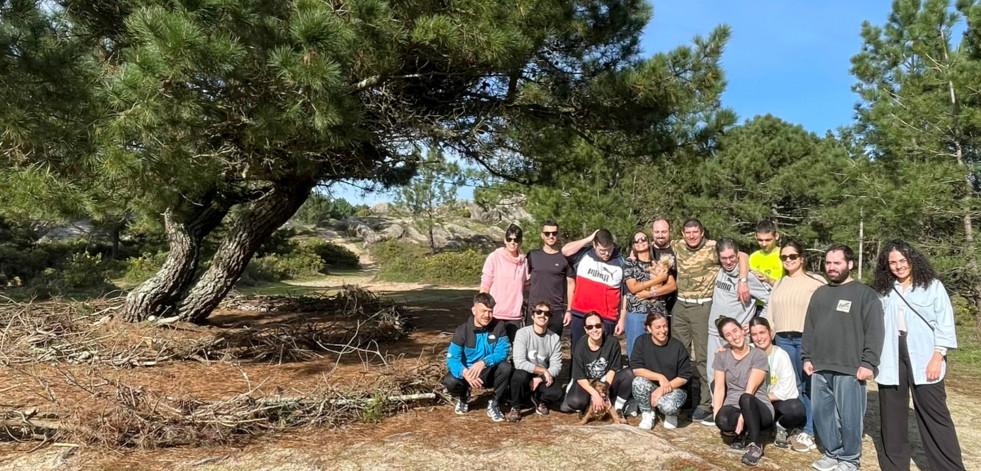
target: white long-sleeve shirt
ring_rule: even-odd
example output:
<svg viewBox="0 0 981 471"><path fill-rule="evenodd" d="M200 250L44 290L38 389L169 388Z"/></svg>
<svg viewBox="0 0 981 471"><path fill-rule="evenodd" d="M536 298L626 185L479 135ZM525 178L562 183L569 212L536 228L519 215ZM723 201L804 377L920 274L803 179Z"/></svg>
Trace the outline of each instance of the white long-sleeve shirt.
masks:
<svg viewBox="0 0 981 471"><path fill-rule="evenodd" d="M769 381L768 392L774 395L780 401L799 398L799 393L797 387L797 377L789 356L787 352L777 346L773 345L768 356L769 368Z"/></svg>

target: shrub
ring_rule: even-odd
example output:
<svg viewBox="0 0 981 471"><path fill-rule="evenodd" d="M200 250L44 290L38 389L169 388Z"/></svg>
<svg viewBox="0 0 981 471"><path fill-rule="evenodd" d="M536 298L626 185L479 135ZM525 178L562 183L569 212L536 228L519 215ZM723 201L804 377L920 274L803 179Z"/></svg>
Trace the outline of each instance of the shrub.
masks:
<svg viewBox="0 0 981 471"><path fill-rule="evenodd" d="M145 253L138 257L130 258L124 261L122 271L120 278L128 284L135 284L143 282L153 276L163 265L168 255L168 252L158 252L154 253Z"/></svg>
<svg viewBox="0 0 981 471"><path fill-rule="evenodd" d="M425 257L423 264L424 282L436 284L457 285L479 285L482 270L486 255L471 249L460 252L444 252L431 256Z"/></svg>
<svg viewBox="0 0 981 471"><path fill-rule="evenodd" d="M275 231L264 241L257 250L255 256L262 257L270 254L283 255L288 255L297 249L298 245L293 238L296 236L296 229L287 227Z"/></svg>
<svg viewBox="0 0 981 471"><path fill-rule="evenodd" d="M404 282L418 282L448 285L478 285L486 254L472 249L444 252L429 256L426 249L418 245L390 241L371 246L372 256L380 263L378 278L389 281Z"/></svg>
<svg viewBox="0 0 981 471"><path fill-rule="evenodd" d="M247 266L242 275L241 279L244 284L255 284L261 282L271 282L297 278L311 277L324 273L326 267L322 260L317 254L306 251L298 251L285 256L271 254L261 257L254 257Z"/></svg>
<svg viewBox="0 0 981 471"><path fill-rule="evenodd" d="M318 239L307 242L300 247L300 250L309 251L319 256L327 268L348 269L355 269L359 267L359 258L357 254L344 247Z"/></svg>

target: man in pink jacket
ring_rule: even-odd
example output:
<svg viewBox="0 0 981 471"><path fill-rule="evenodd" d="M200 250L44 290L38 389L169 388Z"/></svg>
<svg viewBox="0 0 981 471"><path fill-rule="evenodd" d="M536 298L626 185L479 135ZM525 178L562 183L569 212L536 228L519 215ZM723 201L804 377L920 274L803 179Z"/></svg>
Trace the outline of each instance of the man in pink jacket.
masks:
<svg viewBox="0 0 981 471"><path fill-rule="evenodd" d="M483 267L480 288L480 293L489 293L497 301L492 317L501 321L505 324L508 339L513 342L515 333L522 325L524 292L529 283L528 266L526 257L520 251L523 233L519 226L511 224L505 232L505 247L497 249L488 256Z"/></svg>

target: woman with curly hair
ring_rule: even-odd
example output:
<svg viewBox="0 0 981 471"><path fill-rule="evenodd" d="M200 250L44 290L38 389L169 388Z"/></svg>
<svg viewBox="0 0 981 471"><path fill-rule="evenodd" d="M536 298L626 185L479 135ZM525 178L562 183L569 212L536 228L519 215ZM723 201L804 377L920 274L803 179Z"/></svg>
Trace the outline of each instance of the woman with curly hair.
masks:
<svg viewBox="0 0 981 471"><path fill-rule="evenodd" d="M911 457L907 426L909 396L912 391L916 420L931 470L964 470L959 443L946 401L944 382L947 349L957 347L952 305L945 289L927 259L918 251L902 239L887 242L880 252L872 286L880 294L885 314L885 335L876 382L879 388L881 436L884 451L878 455L881 470L909 470Z"/></svg>

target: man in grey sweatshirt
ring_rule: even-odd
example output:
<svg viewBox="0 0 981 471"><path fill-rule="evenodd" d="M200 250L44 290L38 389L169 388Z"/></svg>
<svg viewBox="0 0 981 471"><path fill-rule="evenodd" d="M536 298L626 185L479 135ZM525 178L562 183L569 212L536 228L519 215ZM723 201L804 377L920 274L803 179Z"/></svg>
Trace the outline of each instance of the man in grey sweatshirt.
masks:
<svg viewBox="0 0 981 471"><path fill-rule="evenodd" d="M723 316L734 318L742 325L748 336L749 330L749 322L757 313L756 305L758 300L765 304L769 299L772 288L754 276L750 276L745 279L739 279L738 251L734 240L728 237L722 237L717 242L716 248L721 266L717 276L714 288L708 326L707 371L709 378L713 378L714 372L713 367L716 351L726 343L719 335L715 324L718 319ZM740 301L737 292L737 286L739 282L744 280L748 282L750 293L750 299L745 302ZM760 317L766 317L765 307L760 313Z"/></svg>
<svg viewBox="0 0 981 471"><path fill-rule="evenodd" d="M812 376L812 402L815 432L826 449L822 457L811 466L820 471L853 471L859 469L862 450L862 438L867 396L866 381L873 378L878 365L884 338L884 326L882 305L875 291L850 276L855 257L853 252L847 245L837 244L829 248L825 257L825 268L830 284L818 288L812 296L806 313L802 342L803 371Z"/></svg>
<svg viewBox="0 0 981 471"><path fill-rule="evenodd" d="M513 358L514 368L511 379L511 390L512 408L506 417L509 422L517 422L521 419L520 409L530 398L535 407L535 412L540 415L548 415L549 407L561 403L563 390L557 379L561 369L562 357L560 337L548 329L550 318L553 314L549 302L537 301L532 312L532 325L521 328L517 331L513 348Z"/></svg>

